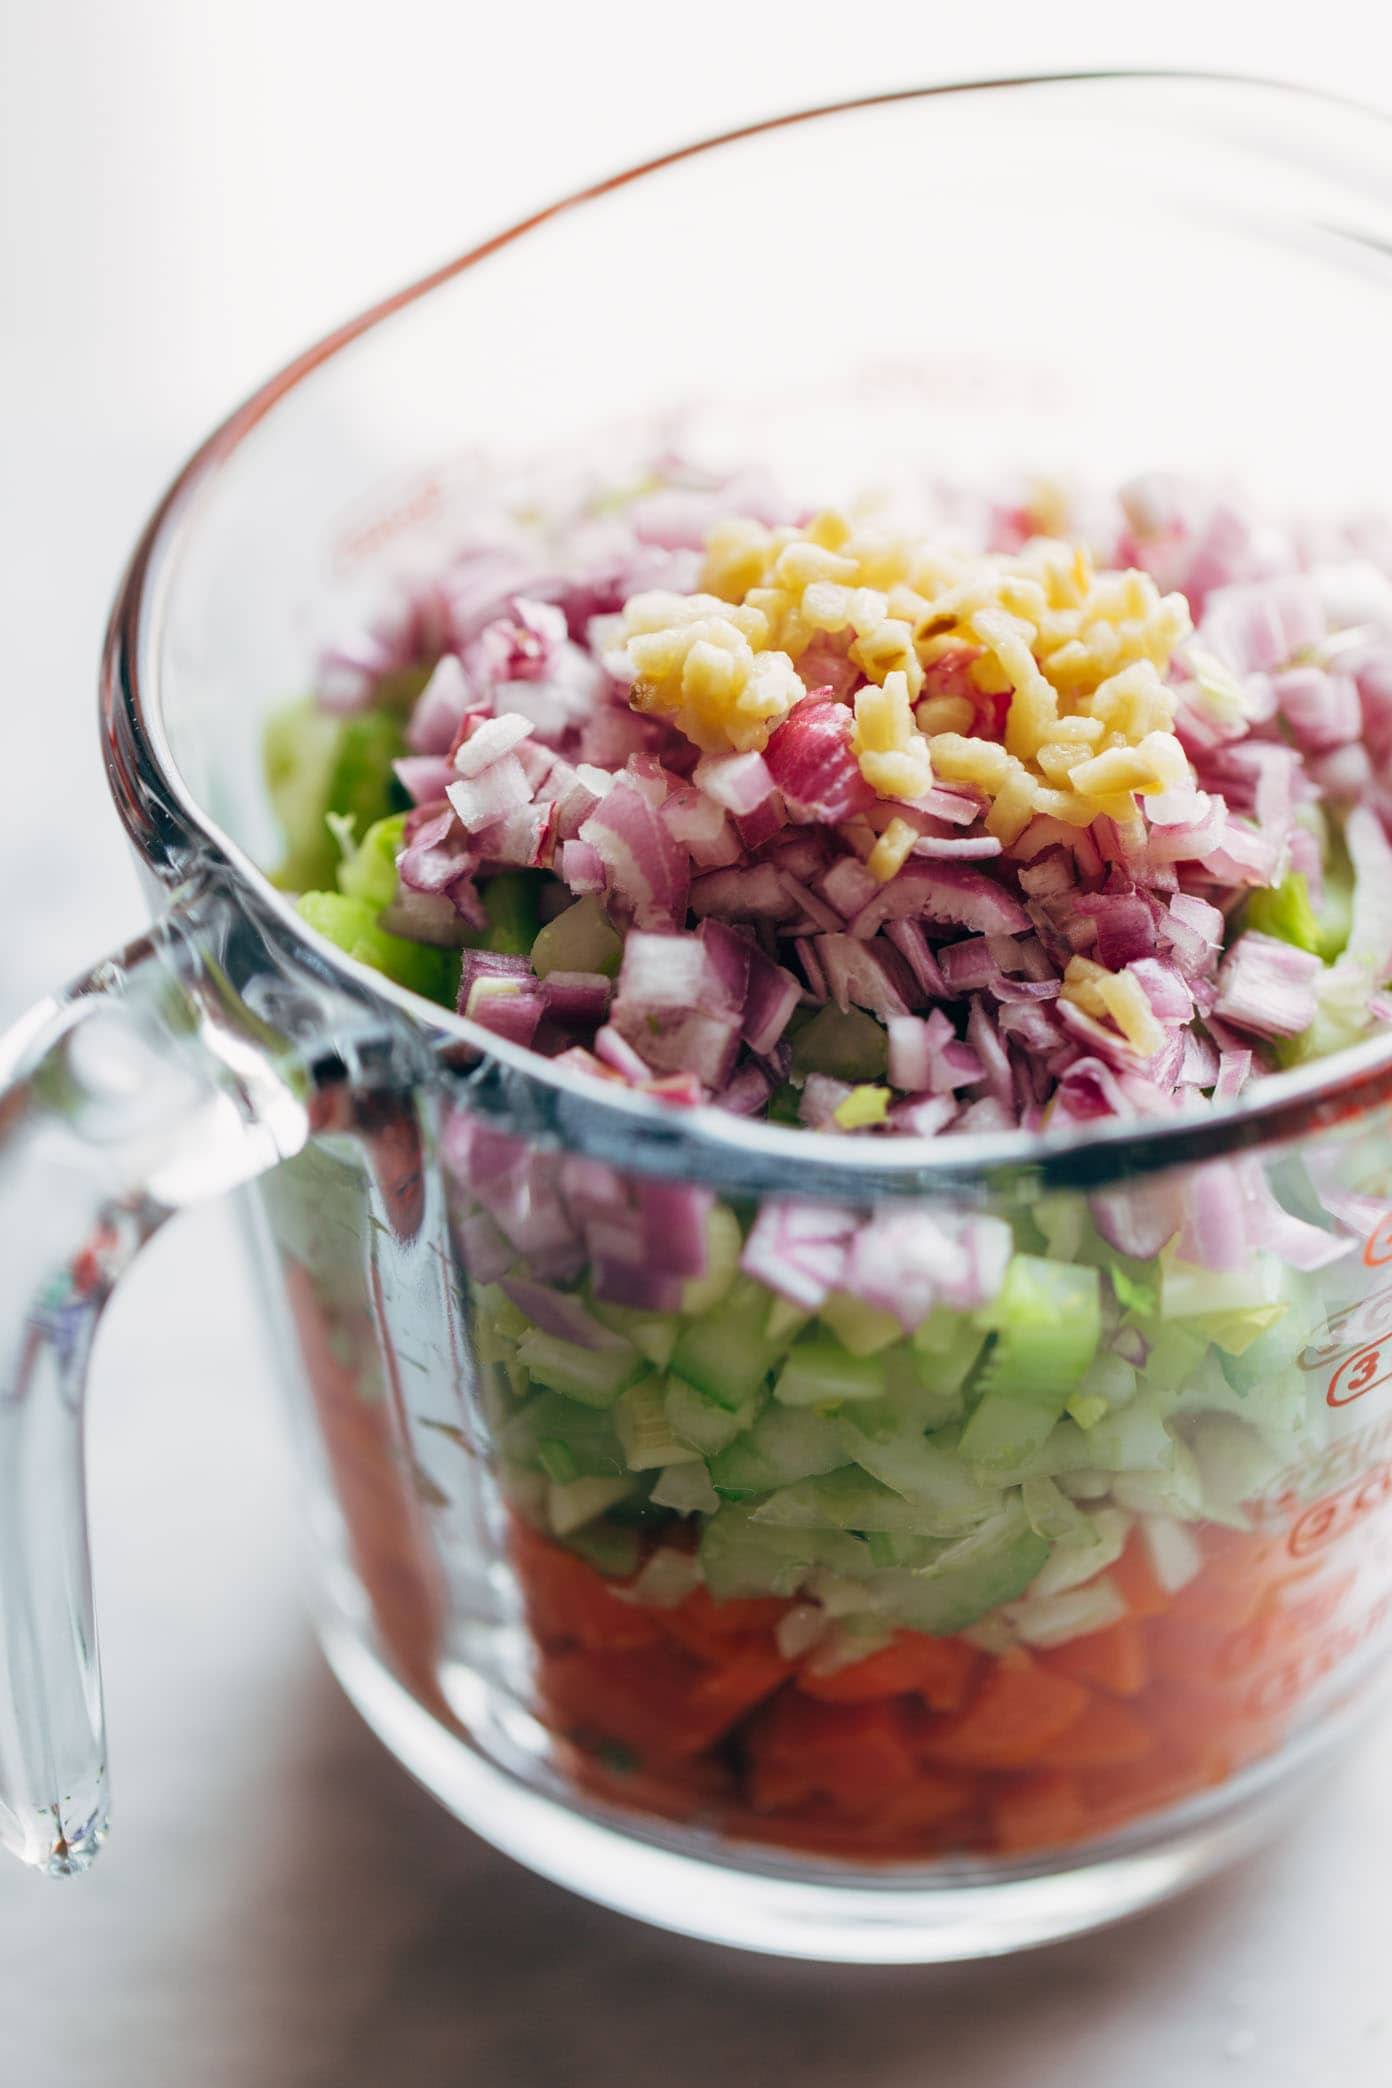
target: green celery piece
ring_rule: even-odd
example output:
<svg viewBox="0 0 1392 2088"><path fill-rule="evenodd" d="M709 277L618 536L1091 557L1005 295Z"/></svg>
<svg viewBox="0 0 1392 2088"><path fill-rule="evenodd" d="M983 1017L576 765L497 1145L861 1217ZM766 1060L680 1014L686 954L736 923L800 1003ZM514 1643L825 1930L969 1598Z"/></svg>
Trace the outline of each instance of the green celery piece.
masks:
<svg viewBox="0 0 1392 2088"><path fill-rule="evenodd" d="M861 1468L913 1504L917 1512L916 1529L940 1536L956 1536L990 1518L1002 1505L1000 1489L984 1484L974 1473L952 1431L945 1431L941 1440L929 1441L921 1434L907 1433L896 1438L864 1437L858 1427L858 1412L851 1412L841 1424L841 1437L848 1453Z"/></svg>
<svg viewBox="0 0 1392 2088"><path fill-rule="evenodd" d="M531 950L538 931L538 898L543 879L542 873L523 870L509 870L498 873L480 886L480 896L488 925L481 938L481 946L492 952L525 955Z"/></svg>
<svg viewBox="0 0 1392 2088"><path fill-rule="evenodd" d="M323 711L311 697L281 708L268 719L263 733L262 758L268 796L285 840L285 852L274 881L284 889L298 892L332 885L339 851L324 821L330 805L330 787L339 741L341 720Z"/></svg>
<svg viewBox="0 0 1392 2088"><path fill-rule="evenodd" d="M711 1460L710 1475L717 1490L732 1493L763 1493L835 1470L846 1462L846 1452L839 1427L834 1421L806 1410L781 1407L769 1404L751 1429L717 1453Z"/></svg>
<svg viewBox="0 0 1392 2088"><path fill-rule="evenodd" d="M376 822L366 832L351 854L340 863L337 874L338 890L350 897L360 899L380 912L394 901L397 890L396 859L404 845L405 813L396 813Z"/></svg>
<svg viewBox="0 0 1392 2088"><path fill-rule="evenodd" d="M417 943L382 930L376 919L377 910L366 901L335 891L308 891L297 900L298 910L309 926L354 958L401 984L444 1006L453 1006L457 997L460 962L457 952Z"/></svg>
<svg viewBox="0 0 1392 2088"><path fill-rule="evenodd" d="M538 1458L541 1468L552 1481L564 1485L572 1482L580 1476L579 1468L573 1452L564 1440L557 1438L545 1438L538 1445Z"/></svg>
<svg viewBox="0 0 1392 2088"><path fill-rule="evenodd" d="M855 1008L842 1012L829 1002L792 1038L792 1068L799 1077L815 1072L853 1083L877 1081L887 1069L887 1033L869 1013Z"/></svg>
<svg viewBox="0 0 1392 2088"><path fill-rule="evenodd" d="M920 1375L940 1391L955 1393L963 1386L981 1349L984 1338L980 1326L967 1314L940 1305L917 1328L911 1338L911 1348L925 1359Z"/></svg>
<svg viewBox="0 0 1392 2088"><path fill-rule="evenodd" d="M616 1305L607 1301L587 1299L587 1307L593 1316L612 1331L623 1335L657 1368L666 1369L681 1329L676 1315Z"/></svg>
<svg viewBox="0 0 1392 2088"><path fill-rule="evenodd" d="M757 1527L842 1529L858 1533L879 1532L927 1536L922 1509L856 1466L844 1465L831 1472L781 1487L752 1510L751 1519Z"/></svg>
<svg viewBox="0 0 1392 2088"><path fill-rule="evenodd" d="M597 972L611 977L617 974L622 953L622 940L596 897L587 894L535 932L530 947L533 970L540 979L555 971Z"/></svg>
<svg viewBox="0 0 1392 2088"><path fill-rule="evenodd" d="M793 1346L774 1385L774 1398L788 1406L807 1407L875 1399L885 1392L885 1374L883 1366L873 1358L851 1354L832 1335L822 1332L803 1337Z"/></svg>
<svg viewBox="0 0 1392 2088"><path fill-rule="evenodd" d="M1016 1253L989 1314L997 1335L984 1363L981 1380L983 1395L993 1392L1058 1416L1097 1352L1101 1330L1099 1277L1097 1270Z"/></svg>
<svg viewBox="0 0 1392 2088"><path fill-rule="evenodd" d="M687 1279L682 1290L681 1311L684 1317L696 1318L714 1309L728 1293L737 1276L743 1244L743 1235L738 1219L729 1206L715 1202L708 1213L706 1232L707 1266L703 1275ZM771 1336L778 1331L770 1326Z"/></svg>
<svg viewBox="0 0 1392 2088"><path fill-rule="evenodd" d="M845 1292L833 1292L820 1307L820 1319L853 1356L862 1358L875 1355L903 1340L903 1329L895 1317Z"/></svg>
<svg viewBox="0 0 1392 2088"><path fill-rule="evenodd" d="M716 1309L684 1329L672 1354L671 1372L727 1407L736 1408L758 1389L790 1343L771 1337L768 1331L769 1293L750 1279L739 1277Z"/></svg>
<svg viewBox="0 0 1392 2088"><path fill-rule="evenodd" d="M1106 1266L1117 1300L1124 1310L1131 1311L1139 1317L1150 1317L1157 1311L1159 1297L1159 1285L1153 1276L1135 1273L1142 1265L1136 1264L1135 1269L1124 1266L1119 1260L1109 1261Z"/></svg>
<svg viewBox="0 0 1392 2088"><path fill-rule="evenodd" d="M677 1439L697 1449L706 1457L714 1457L754 1424L760 1408L761 1394L752 1394L736 1408L732 1409L678 1378L669 1378L664 1401L669 1422Z"/></svg>
<svg viewBox="0 0 1392 2088"><path fill-rule="evenodd" d="M716 1602L748 1595L793 1595L812 1571L822 1568L854 1578L865 1578L873 1569L868 1547L860 1540L840 1530L782 1529L756 1526L745 1507L727 1503L705 1524L698 1553L707 1587Z"/></svg>
<svg viewBox="0 0 1392 2088"><path fill-rule="evenodd" d="M1057 1415L1051 1407L1024 1401L1002 1391L986 1391L963 1429L960 1452L966 1460L991 1472L1007 1472L1027 1464L1045 1445L1057 1423Z"/></svg>
<svg viewBox="0 0 1392 2088"><path fill-rule="evenodd" d="M950 1547L930 1567L916 1571L892 1570L878 1574L874 1584L876 1606L890 1618L931 1635L950 1636L971 1626L996 1608L1021 1596L1044 1566L1051 1548L1048 1540L1032 1530L1019 1503L963 1545Z"/></svg>
<svg viewBox="0 0 1392 2088"><path fill-rule="evenodd" d="M517 1354L534 1382L596 1408L611 1408L622 1392L642 1374L645 1361L631 1344L602 1349L589 1349L533 1328L519 1341Z"/></svg>
<svg viewBox="0 0 1392 2088"><path fill-rule="evenodd" d="M800 1091L792 1082L784 1082L776 1088L770 1098L766 1112L768 1121L789 1125L798 1125L800 1121Z"/></svg>
<svg viewBox="0 0 1392 2088"><path fill-rule="evenodd" d="M1312 954L1322 954L1323 927L1311 904L1307 878L1300 872L1291 872L1276 886L1254 891L1246 902L1245 927L1271 936Z"/></svg>
<svg viewBox="0 0 1392 2088"><path fill-rule="evenodd" d="M352 816L361 833L396 809L393 762L406 751L401 715L380 709L369 709L339 720L339 735L329 779L325 811Z"/></svg>
<svg viewBox="0 0 1392 2088"><path fill-rule="evenodd" d="M655 1470L685 1462L700 1461L700 1452L674 1438L666 1412L659 1379L649 1377L638 1381L621 1394L613 1409L613 1417L630 1469L637 1471Z"/></svg>
<svg viewBox="0 0 1392 2088"><path fill-rule="evenodd" d="M574 1468L568 1477L619 1477L627 1474L627 1462L610 1414L549 1391L534 1395L503 1425L498 1443L505 1458L519 1464L545 1469L544 1456L556 1463L554 1448L543 1451L543 1446L563 1445Z"/></svg>
<svg viewBox="0 0 1392 2088"><path fill-rule="evenodd" d="M642 1551L642 1539L638 1528L619 1526L602 1518L575 1531L560 1541L570 1550L607 1578L628 1579L639 1569Z"/></svg>

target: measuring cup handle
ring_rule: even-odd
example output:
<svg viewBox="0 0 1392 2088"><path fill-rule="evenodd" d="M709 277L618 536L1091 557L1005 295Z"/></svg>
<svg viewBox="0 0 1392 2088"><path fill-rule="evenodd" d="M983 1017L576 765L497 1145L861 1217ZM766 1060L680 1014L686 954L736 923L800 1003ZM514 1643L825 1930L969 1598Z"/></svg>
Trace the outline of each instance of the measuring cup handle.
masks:
<svg viewBox="0 0 1392 2088"><path fill-rule="evenodd" d="M324 1037L323 1003L276 977L267 947L231 900L207 885L184 890L160 924L21 1020L0 1042L0 1547L0 1844L42 1871L61 1876L87 1869L107 1829L108 1795L102 1693L91 1583L84 1480L83 1411L91 1337L112 1289L144 1242L177 1210L256 1176L305 1145L324 1097L324 1069L274 1018L288 1006Z"/></svg>

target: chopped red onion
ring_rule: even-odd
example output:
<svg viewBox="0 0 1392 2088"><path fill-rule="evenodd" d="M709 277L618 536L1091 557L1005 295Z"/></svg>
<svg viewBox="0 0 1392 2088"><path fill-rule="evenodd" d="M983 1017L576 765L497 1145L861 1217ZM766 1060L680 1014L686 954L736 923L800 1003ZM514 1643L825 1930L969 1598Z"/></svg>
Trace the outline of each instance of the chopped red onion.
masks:
<svg viewBox="0 0 1392 2088"><path fill-rule="evenodd" d="M1232 945L1219 968L1216 1012L1230 1023L1265 1038L1299 1035L1315 1018L1314 980L1321 970L1320 958L1269 936L1248 930Z"/></svg>
<svg viewBox="0 0 1392 2088"><path fill-rule="evenodd" d="M909 917L986 934L1013 934L1027 932L1032 924L1017 900L985 874L951 862L931 865L910 861L864 906L851 923L851 934L867 940L887 921Z"/></svg>
<svg viewBox="0 0 1392 2088"><path fill-rule="evenodd" d="M831 1205L768 1200L762 1206L741 1252L742 1270L802 1309L815 1312L841 1283L850 1246L859 1222L853 1213Z"/></svg>
<svg viewBox="0 0 1392 2088"><path fill-rule="evenodd" d="M769 738L763 759L793 818L837 823L854 814L868 811L876 804L875 794L862 775L850 743L852 713L844 703L811 694L798 703Z"/></svg>

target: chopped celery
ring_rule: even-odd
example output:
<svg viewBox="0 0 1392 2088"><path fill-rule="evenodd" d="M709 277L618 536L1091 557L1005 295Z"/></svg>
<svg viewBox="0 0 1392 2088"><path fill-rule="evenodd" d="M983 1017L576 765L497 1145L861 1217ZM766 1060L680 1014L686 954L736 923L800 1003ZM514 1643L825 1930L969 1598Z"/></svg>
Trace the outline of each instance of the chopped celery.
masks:
<svg viewBox="0 0 1392 2088"><path fill-rule="evenodd" d="M364 900L335 891L319 890L304 892L297 907L309 926L357 960L442 1005L452 1006L457 996L460 962L457 952L419 943L386 932L378 925L375 908Z"/></svg>
<svg viewBox="0 0 1392 2088"><path fill-rule="evenodd" d="M914 1432L890 1438L864 1436L859 1429L857 1413L843 1421L840 1433L848 1455L863 1469L914 1505L916 1516L914 1529L951 1537L983 1521L1002 1506L999 1488L981 1483L952 1440L935 1443Z"/></svg>
<svg viewBox="0 0 1392 2088"><path fill-rule="evenodd" d="M956 1393L964 1384L981 1349L984 1337L981 1330L967 1314L938 1306L911 1336L911 1348L925 1358L921 1377L943 1393Z"/></svg>
<svg viewBox="0 0 1392 2088"><path fill-rule="evenodd" d="M328 789L326 810L353 816L361 833L393 810L394 761L406 750L401 717L386 711L370 709L342 719Z"/></svg>
<svg viewBox="0 0 1392 2088"><path fill-rule="evenodd" d="M679 1323L675 1315L616 1305L605 1301L589 1299L586 1305L593 1316L612 1331L622 1334L658 1369L665 1369L669 1362L680 1331Z"/></svg>
<svg viewBox="0 0 1392 2088"><path fill-rule="evenodd" d="M768 1492L836 1469L846 1462L847 1454L837 1422L810 1411L769 1405L751 1429L713 1457L710 1469L711 1480L719 1491L735 1494Z"/></svg>
<svg viewBox="0 0 1392 2088"><path fill-rule="evenodd" d="M880 1532L917 1536L933 1535L922 1507L855 1466L845 1465L824 1475L783 1486L752 1509L752 1521L759 1526L835 1528L861 1533Z"/></svg>
<svg viewBox="0 0 1392 2088"><path fill-rule="evenodd" d="M518 1356L535 1382L595 1408L611 1408L621 1392L641 1374L644 1361L634 1347L626 1342L612 1348L588 1349L533 1328L518 1343Z"/></svg>
<svg viewBox="0 0 1392 2088"><path fill-rule="evenodd" d="M714 1308L728 1293L738 1272L743 1239L738 1220L730 1207L716 1202L710 1209L707 1220L707 1268L703 1275L688 1279L683 1288L681 1310L684 1317L698 1317Z"/></svg>
<svg viewBox="0 0 1392 2088"><path fill-rule="evenodd" d="M752 1393L733 1410L679 1378L668 1379L664 1400L668 1421L678 1440L699 1450L703 1456L710 1457L719 1453L754 1424L760 1405L760 1394Z"/></svg>
<svg viewBox="0 0 1392 2088"><path fill-rule="evenodd" d="M489 1333L507 1343L514 1343L529 1330L531 1322L498 1284L479 1285L474 1292L475 1317L480 1338Z"/></svg>
<svg viewBox="0 0 1392 2088"><path fill-rule="evenodd" d="M550 1480L562 1485L575 1481L580 1475L575 1455L568 1444L561 1439L547 1438L538 1443L538 1459L542 1469Z"/></svg>
<svg viewBox="0 0 1392 2088"><path fill-rule="evenodd" d="M1067 1265L1017 1253L1008 1267L1005 1280L988 1314L996 1333L982 1372L982 1390L1058 1415L1094 1357L1101 1336L1100 1289L1097 1271L1087 1266Z"/></svg>
<svg viewBox="0 0 1392 2088"><path fill-rule="evenodd" d="M649 1498L654 1505L669 1508L680 1514L714 1514L720 1504L704 1463L697 1461L663 1467L653 1485Z"/></svg>
<svg viewBox="0 0 1392 2088"><path fill-rule="evenodd" d="M507 870L490 877L481 885L480 894L489 925L481 941L489 951L523 956L530 951L537 933L539 892L542 881L541 873L523 870Z"/></svg>
<svg viewBox="0 0 1392 2088"><path fill-rule="evenodd" d="M1146 1324L1142 1331L1148 1343L1146 1378L1150 1385L1168 1389L1178 1389L1201 1363L1207 1352L1207 1344L1193 1328L1176 1321L1155 1320Z"/></svg>
<svg viewBox="0 0 1392 2088"><path fill-rule="evenodd" d="M532 1397L503 1425L499 1444L507 1456L518 1463L546 1468L573 1469L573 1476L612 1477L626 1473L626 1460L610 1415L550 1391ZM561 1446L565 1456L558 1456L556 1445Z"/></svg>
<svg viewBox="0 0 1392 2088"><path fill-rule="evenodd" d="M397 813L375 822L337 868L338 889L350 897L360 899L380 912L392 903L397 891L396 859L404 844L405 813Z"/></svg>
<svg viewBox="0 0 1392 2088"><path fill-rule="evenodd" d="M629 1492L630 1482L625 1478L581 1477L558 1483L553 1480L547 1492L547 1516L553 1534L564 1537L593 1520L624 1497Z"/></svg>
<svg viewBox="0 0 1392 2088"><path fill-rule="evenodd" d="M1050 1556L1050 1542L1031 1528L1018 1501L961 1545L948 1548L927 1570L892 1570L880 1574L874 1591L876 1608L909 1627L934 1635L951 1636L971 1626L994 1609L1024 1594Z"/></svg>
<svg viewBox="0 0 1392 2088"><path fill-rule="evenodd" d="M1280 1313L1269 1327L1257 1331L1238 1349L1219 1342L1217 1360L1226 1381L1239 1396L1283 1382L1304 1345L1305 1323L1300 1312L1288 1310Z"/></svg>
<svg viewBox="0 0 1392 2088"><path fill-rule="evenodd" d="M811 1315L806 1310L781 1297L774 1296L765 1326L770 1339L786 1342L792 1340L810 1323Z"/></svg>
<svg viewBox="0 0 1392 2088"><path fill-rule="evenodd" d="M833 1111L833 1119L839 1128L848 1132L883 1124L887 1118L892 1092L886 1087L863 1083L854 1087Z"/></svg>
<svg viewBox="0 0 1392 2088"><path fill-rule="evenodd" d="M617 1526L606 1520L596 1520L578 1529L563 1540L567 1548L582 1558L599 1572L609 1578L628 1579L636 1572L641 1562L642 1540L637 1528Z"/></svg>
<svg viewBox="0 0 1392 2088"><path fill-rule="evenodd" d="M1180 1259L1169 1247L1160 1256L1161 1282L1160 1315L1165 1319L1259 1311L1281 1300L1281 1271L1272 1257L1259 1253L1251 1255L1238 1267L1226 1270L1205 1268Z"/></svg>
<svg viewBox="0 0 1392 2088"><path fill-rule="evenodd" d="M1051 1479L1042 1476L1025 1479L1021 1487L1021 1501L1028 1521L1037 1534L1053 1541L1076 1541L1090 1534L1090 1524L1075 1504L1068 1499Z"/></svg>
<svg viewBox="0 0 1392 2088"><path fill-rule="evenodd" d="M654 1378L646 1378L628 1387L620 1396L613 1410L615 1426L631 1470L655 1469L691 1461L700 1461L701 1452L675 1439L666 1414L660 1382Z"/></svg>
<svg viewBox="0 0 1392 2088"><path fill-rule="evenodd" d="M1118 1560L1124 1550L1130 1527L1130 1517L1115 1508L1099 1507L1087 1516L1079 1516L1080 1528L1064 1540L1056 1543L1050 1557L1040 1572L1032 1593L1045 1598L1061 1594L1092 1579Z"/></svg>
<svg viewBox="0 0 1392 2088"><path fill-rule="evenodd" d="M802 1078L812 1071L854 1083L881 1080L887 1068L887 1033L869 1013L853 1008L843 1012L828 1002L792 1038L792 1064L794 1074Z"/></svg>
<svg viewBox="0 0 1392 2088"><path fill-rule="evenodd" d="M859 1357L871 1356L903 1339L903 1329L896 1318L844 1292L833 1292L820 1307L820 1318L852 1355Z"/></svg>
<svg viewBox="0 0 1392 2088"><path fill-rule="evenodd" d="M717 1311L683 1329L671 1361L671 1372L732 1409L738 1406L762 1384L788 1343L770 1337L767 1329L769 1302L767 1290L742 1276L737 1279Z"/></svg>
<svg viewBox="0 0 1392 2088"><path fill-rule="evenodd" d="M871 1358L853 1355L828 1333L815 1333L796 1342L773 1386L774 1397L785 1405L807 1407L878 1398L885 1390L883 1367Z"/></svg>
<svg viewBox="0 0 1392 2088"><path fill-rule="evenodd" d="M1118 1474L1113 1481L1113 1497L1118 1506L1140 1513L1157 1514L1187 1520L1198 1516L1203 1510L1203 1482L1198 1462L1188 1444L1181 1438L1176 1438L1173 1447L1173 1463L1170 1471Z"/></svg>
<svg viewBox="0 0 1392 2088"><path fill-rule="evenodd" d="M1123 1309L1143 1317L1153 1315L1158 1308L1159 1290L1153 1277L1143 1272L1143 1265L1138 1264L1128 1267L1119 1259L1110 1259L1106 1265L1116 1298Z"/></svg>
<svg viewBox="0 0 1392 2088"><path fill-rule="evenodd" d="M284 889L298 891L321 888L333 883L338 850L324 820L330 806L330 786L340 735L340 719L323 711L311 697L280 709L266 723L263 744L263 763L268 795L285 839L285 853L274 880Z"/></svg>
<svg viewBox="0 0 1392 2088"><path fill-rule="evenodd" d="M588 972L616 976L622 952L622 941L597 898L587 894L536 931L530 944L533 970L540 979L555 971Z"/></svg>
<svg viewBox="0 0 1392 2088"><path fill-rule="evenodd" d="M1245 927L1263 932L1331 962L1348 942L1352 916L1352 876L1345 851L1331 849L1326 866L1322 904L1318 914L1311 903L1307 879L1302 873L1290 872L1277 887L1254 891L1246 902Z"/></svg>
<svg viewBox="0 0 1392 2088"><path fill-rule="evenodd" d="M853 1578L866 1578L873 1567L868 1547L860 1540L839 1530L779 1529L755 1526L745 1508L727 1503L706 1524L698 1551L708 1589L717 1602L747 1595L793 1595L810 1573L822 1568Z"/></svg>
<svg viewBox="0 0 1392 2088"><path fill-rule="evenodd" d="M800 1092L797 1086L790 1081L785 1081L774 1090L767 1107L767 1117L770 1122L796 1126L801 1123L800 1106Z"/></svg>
<svg viewBox="0 0 1392 2088"><path fill-rule="evenodd" d="M1202 1480L1204 1513L1211 1519L1245 1526L1245 1518L1237 1515L1243 1503L1262 1491L1270 1482L1281 1464L1257 1429L1234 1415L1211 1413L1192 1424L1190 1443Z"/></svg>
<svg viewBox="0 0 1392 2088"><path fill-rule="evenodd" d="M1025 1465L1043 1448L1055 1428L1057 1416L1050 1407L1024 1402L1005 1392L989 1391L980 1399L962 1434L961 1449L964 1459L987 1470L1006 1472Z"/></svg>

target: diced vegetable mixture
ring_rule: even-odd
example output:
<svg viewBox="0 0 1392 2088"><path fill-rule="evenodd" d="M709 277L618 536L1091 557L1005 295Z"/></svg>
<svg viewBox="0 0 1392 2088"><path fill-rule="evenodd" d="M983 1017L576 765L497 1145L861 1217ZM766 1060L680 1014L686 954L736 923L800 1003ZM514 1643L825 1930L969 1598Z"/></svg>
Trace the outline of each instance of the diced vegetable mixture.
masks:
<svg viewBox="0 0 1392 2088"><path fill-rule="evenodd" d="M1392 1016L1392 538L1370 525L1294 527L1160 475L1073 504L1055 487L1004 502L925 491L917 520L784 504L755 479L712 481L673 468L629 494L506 527L406 589L381 622L325 659L315 696L273 721L266 767L288 842L281 874L312 928L397 982L604 1087L857 1140L1064 1131L1227 1109L1288 1066L1377 1035ZM1336 1399L1302 1361L1313 1328L1358 1310L1392 1206L1392 1162L1374 1138L1351 1168L1327 1150L1211 1163L1009 1210L855 1198L742 1201L522 1141L458 1107L443 1153L479 1361L478 1402L512 1527L511 1548L537 1649L537 1702L588 1784L652 1811L726 1819L737 1832L847 1854L1021 1853L1104 1832L1218 1781L1277 1745L1316 1678L1336 1608L1351 1649L1383 1621L1287 1540L1326 1457Z"/></svg>

